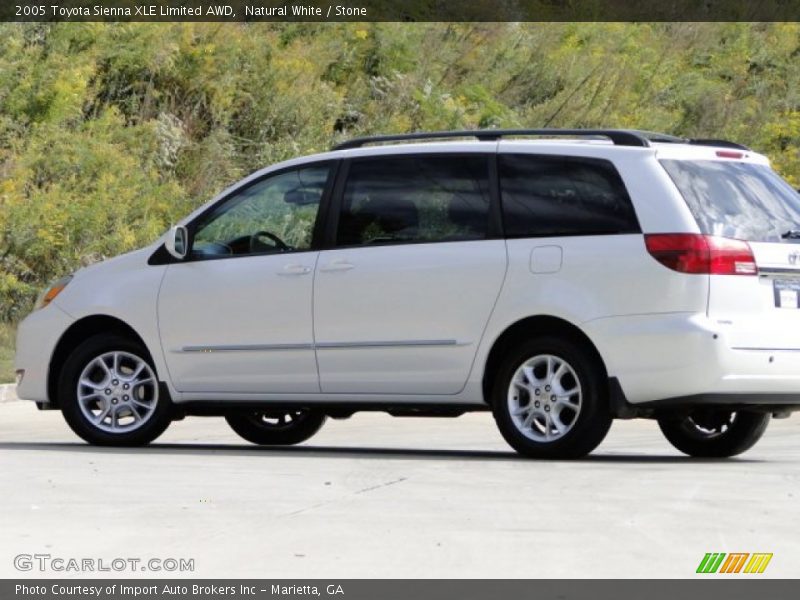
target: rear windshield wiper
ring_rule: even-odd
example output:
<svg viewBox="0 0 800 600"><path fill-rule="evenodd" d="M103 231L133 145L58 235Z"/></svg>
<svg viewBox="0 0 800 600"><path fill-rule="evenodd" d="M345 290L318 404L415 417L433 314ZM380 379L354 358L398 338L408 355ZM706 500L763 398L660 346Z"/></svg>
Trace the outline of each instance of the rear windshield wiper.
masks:
<svg viewBox="0 0 800 600"><path fill-rule="evenodd" d="M786 232L782 234L781 233L781 238L786 239L800 239L800 230L796 229L791 229Z"/></svg>

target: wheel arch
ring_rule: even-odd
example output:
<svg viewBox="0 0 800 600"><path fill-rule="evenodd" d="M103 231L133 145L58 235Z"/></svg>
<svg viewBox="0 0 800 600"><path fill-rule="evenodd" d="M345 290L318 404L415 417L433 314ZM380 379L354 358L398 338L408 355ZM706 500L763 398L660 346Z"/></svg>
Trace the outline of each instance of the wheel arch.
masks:
<svg viewBox="0 0 800 600"><path fill-rule="evenodd" d="M49 365L47 387L48 398L52 407L58 407L58 398L57 389L59 377L64 364L71 353L79 343L92 336L101 333L116 333L129 338L142 345L151 364L155 365L152 353L142 337L128 324L118 318L102 314L98 314L84 317L74 322L62 335L56 345Z"/></svg>
<svg viewBox="0 0 800 600"><path fill-rule="evenodd" d="M604 376L608 377L605 363L596 346L584 331L574 324L561 318L547 315L537 315L521 319L508 326L494 341L485 361L482 382L482 389L484 402L491 404L491 394L498 368L509 350L525 339L535 336L552 335L569 339L579 344L593 355L602 369Z"/></svg>

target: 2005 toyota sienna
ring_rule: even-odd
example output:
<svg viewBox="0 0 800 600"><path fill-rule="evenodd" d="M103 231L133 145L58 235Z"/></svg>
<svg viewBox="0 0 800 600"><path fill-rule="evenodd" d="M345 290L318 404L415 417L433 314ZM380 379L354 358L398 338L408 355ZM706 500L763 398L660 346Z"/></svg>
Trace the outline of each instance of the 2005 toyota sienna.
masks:
<svg viewBox="0 0 800 600"><path fill-rule="evenodd" d="M466 411L491 410L502 435L519 454L544 458L578 458L597 448L615 418L654 418L671 444L689 456L730 456L747 450L761 437L770 419L800 408L800 224L800 195L771 169L766 158L741 145L721 140L694 140L631 130L478 130L359 138L339 145L333 151L284 162L252 174L191 214L153 245L80 270L50 285L19 329L16 364L19 397L62 411L71 429L88 442L110 445L146 444L158 437L172 420L188 415L224 416L236 433L255 444L295 444L317 433L327 417L345 418L360 410L381 410L393 415L456 416Z"/></svg>

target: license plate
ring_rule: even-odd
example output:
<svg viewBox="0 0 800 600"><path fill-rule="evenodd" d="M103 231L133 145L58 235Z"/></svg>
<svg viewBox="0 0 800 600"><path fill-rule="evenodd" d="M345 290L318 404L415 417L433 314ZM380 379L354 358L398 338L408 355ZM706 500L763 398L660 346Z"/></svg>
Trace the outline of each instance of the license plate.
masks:
<svg viewBox="0 0 800 600"><path fill-rule="evenodd" d="M784 308L795 309L800 308L800 281L780 280L775 280L773 284L775 306L778 308Z"/></svg>

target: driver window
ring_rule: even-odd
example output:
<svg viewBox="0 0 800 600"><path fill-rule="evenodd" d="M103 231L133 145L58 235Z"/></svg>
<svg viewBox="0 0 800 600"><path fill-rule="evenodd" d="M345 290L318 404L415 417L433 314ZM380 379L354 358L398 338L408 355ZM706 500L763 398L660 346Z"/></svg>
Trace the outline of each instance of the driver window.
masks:
<svg viewBox="0 0 800 600"><path fill-rule="evenodd" d="M310 250L314 225L329 172L328 165L316 165L278 174L259 181L238 192L222 204L200 224L194 234L193 253L196 257L213 256L262 254Z"/></svg>

